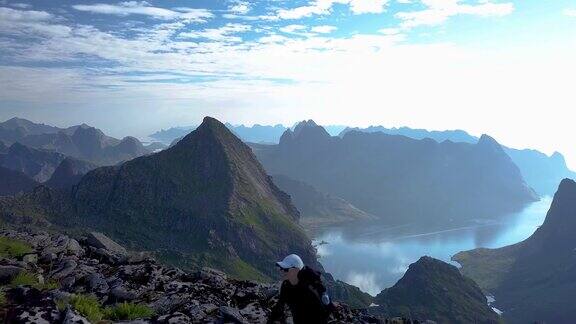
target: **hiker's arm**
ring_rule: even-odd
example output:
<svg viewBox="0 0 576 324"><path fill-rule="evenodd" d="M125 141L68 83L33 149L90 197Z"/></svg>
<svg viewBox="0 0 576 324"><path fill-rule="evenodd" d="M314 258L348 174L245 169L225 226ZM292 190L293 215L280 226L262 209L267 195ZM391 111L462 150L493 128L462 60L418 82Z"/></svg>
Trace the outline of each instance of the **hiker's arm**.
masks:
<svg viewBox="0 0 576 324"><path fill-rule="evenodd" d="M284 317L284 311L286 300L286 291L281 286L280 294L278 302L274 305L271 311L271 314L268 320L269 324L274 322L279 321Z"/></svg>

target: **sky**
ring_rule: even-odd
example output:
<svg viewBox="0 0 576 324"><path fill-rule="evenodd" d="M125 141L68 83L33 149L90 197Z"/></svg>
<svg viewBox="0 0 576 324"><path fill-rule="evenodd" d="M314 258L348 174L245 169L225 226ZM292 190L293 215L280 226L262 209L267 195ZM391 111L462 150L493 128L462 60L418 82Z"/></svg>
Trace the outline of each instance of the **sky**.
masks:
<svg viewBox="0 0 576 324"><path fill-rule="evenodd" d="M162 128L198 124L206 114L234 124L292 124L298 120L313 119L320 124L336 124L365 127L370 125L405 126L432 129L463 129L474 135L489 134L502 143L517 148L535 148L547 153L562 151L572 168L576 170L576 129L572 111L576 105L576 0L381 0L166 0L162 1L54 0L16 1L0 0L0 121L16 116L58 126L66 126L87 122L116 137L131 135L142 137Z"/></svg>

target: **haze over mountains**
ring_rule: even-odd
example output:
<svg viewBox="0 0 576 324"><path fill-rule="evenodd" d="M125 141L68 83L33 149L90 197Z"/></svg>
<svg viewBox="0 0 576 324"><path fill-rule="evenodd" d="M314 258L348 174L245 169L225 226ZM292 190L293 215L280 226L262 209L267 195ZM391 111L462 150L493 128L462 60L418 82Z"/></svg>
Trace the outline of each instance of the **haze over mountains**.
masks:
<svg viewBox="0 0 576 324"><path fill-rule="evenodd" d="M126 137L120 140L107 136L100 130L85 124L64 128L60 128L31 122L25 119L13 118L0 124L0 139L6 146L17 142L32 148L54 151L72 157L99 165L112 165L149 153L139 140L133 137Z"/></svg>
<svg viewBox="0 0 576 324"><path fill-rule="evenodd" d="M563 156L558 151L549 156L536 150L526 149L518 149L502 146L505 151L519 168L525 180L540 196L552 196L559 182L565 178L576 178L576 173L568 169ZM420 139L430 138L439 143L446 141L476 144L480 138L471 135L462 130L431 131L423 129L415 129L407 127L394 128L388 128L381 126L372 126L364 128L337 126L323 126L330 135L343 137L348 132L357 131L371 133L383 133L393 135L400 135L415 139ZM248 127L242 125L236 126L226 123L227 127L246 142L264 144L278 144L281 136L287 129L294 129L282 125L268 126L256 125ZM157 132L150 137L168 144L182 137L196 127L177 127ZM253 149L257 146L252 144Z"/></svg>
<svg viewBox="0 0 576 324"><path fill-rule="evenodd" d="M344 199L364 211L391 222L433 221L479 217L490 217L519 209L538 198L525 183L517 167L494 139L484 135L477 144L444 142L438 143L430 139L418 140L380 133L349 132L342 137L332 137L322 128L311 121L300 123L294 131L286 130L278 145L265 147L259 145L254 151L269 173L286 175L294 179L307 182L322 191Z"/></svg>

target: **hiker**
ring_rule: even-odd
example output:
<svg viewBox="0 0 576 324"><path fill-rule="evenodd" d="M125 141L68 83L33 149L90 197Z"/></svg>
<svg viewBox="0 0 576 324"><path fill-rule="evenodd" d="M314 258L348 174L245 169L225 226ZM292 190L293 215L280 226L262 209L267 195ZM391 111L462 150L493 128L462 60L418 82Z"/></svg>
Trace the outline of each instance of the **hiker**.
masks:
<svg viewBox="0 0 576 324"><path fill-rule="evenodd" d="M284 317L284 305L288 305L292 314L294 324L323 324L327 323L330 311L333 306L320 277L320 273L305 265L298 255L293 254L286 256L282 261L275 263L283 274L283 280L280 291L279 301L273 308L268 323L276 323Z"/></svg>

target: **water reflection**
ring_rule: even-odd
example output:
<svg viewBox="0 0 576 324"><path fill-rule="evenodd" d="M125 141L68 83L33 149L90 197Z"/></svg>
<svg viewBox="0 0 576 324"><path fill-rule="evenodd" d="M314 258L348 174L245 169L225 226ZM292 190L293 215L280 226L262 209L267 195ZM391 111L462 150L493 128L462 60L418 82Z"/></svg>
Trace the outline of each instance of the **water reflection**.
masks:
<svg viewBox="0 0 576 324"><path fill-rule="evenodd" d="M516 243L529 237L543 222L552 200L549 196L540 201L532 204L520 212L504 217L499 220L479 220L456 224L420 227L416 224L388 227L383 224L365 223L348 224L344 227L336 227L322 230L314 235L321 262L327 271L331 272L336 278L357 286L364 291L374 295L378 293L384 288L391 286L402 276L410 264L416 261L425 254L449 262L452 255L460 251L481 247L496 248Z"/></svg>

